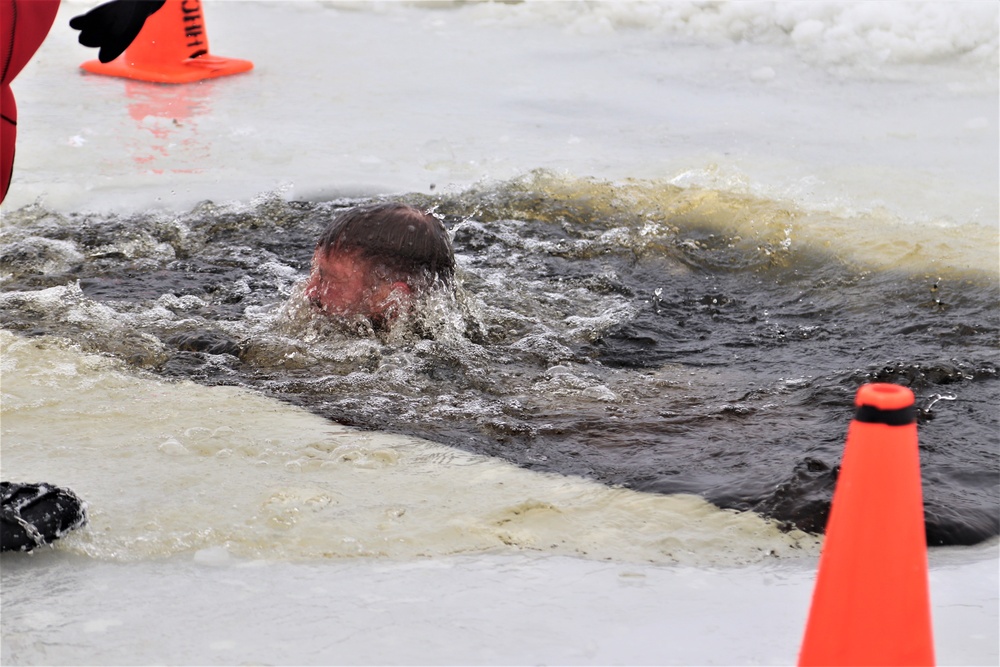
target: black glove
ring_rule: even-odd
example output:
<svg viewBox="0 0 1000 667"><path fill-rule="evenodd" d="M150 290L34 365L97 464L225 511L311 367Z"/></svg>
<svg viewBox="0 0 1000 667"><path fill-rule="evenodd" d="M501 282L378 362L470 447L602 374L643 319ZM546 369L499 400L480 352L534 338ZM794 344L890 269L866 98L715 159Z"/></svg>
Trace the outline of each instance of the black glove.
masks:
<svg viewBox="0 0 1000 667"><path fill-rule="evenodd" d="M69 27L81 31L79 43L88 47L100 47L98 59L103 63L108 63L122 54L139 33L146 19L161 8L166 0L112 0L70 20Z"/></svg>
<svg viewBox="0 0 1000 667"><path fill-rule="evenodd" d="M0 482L0 551L30 551L56 540L71 530L85 525L87 521L87 504L69 489L44 484L29 484Z"/></svg>

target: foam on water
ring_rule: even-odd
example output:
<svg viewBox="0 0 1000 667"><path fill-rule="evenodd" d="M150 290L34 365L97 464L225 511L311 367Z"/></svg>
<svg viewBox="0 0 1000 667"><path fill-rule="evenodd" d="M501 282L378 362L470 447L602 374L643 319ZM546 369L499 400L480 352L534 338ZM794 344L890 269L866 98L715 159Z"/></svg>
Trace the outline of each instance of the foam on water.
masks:
<svg viewBox="0 0 1000 667"><path fill-rule="evenodd" d="M732 239L736 248L770 247L776 255L794 248L831 253L840 261L876 270L896 269L913 272L942 271L956 277L970 273L996 273L999 242L995 228L972 221L943 218L916 223L878 206L865 212L842 207L823 208L815 203L804 205L786 198L766 198L735 188L716 189L668 182L637 179L618 181L566 177L543 171L534 171L498 187L475 188L457 196L475 202L478 195L482 205L504 215L540 215L556 220L574 206L581 206L599 218L613 220L647 216L649 225L640 229L612 229L604 234L625 235L620 241L639 252L654 252L676 224L704 227ZM614 238L603 238L611 246L616 245Z"/></svg>
<svg viewBox="0 0 1000 667"><path fill-rule="evenodd" d="M244 205L201 204L185 214L65 216L36 206L17 211L3 231L0 253L6 270L3 325L30 335L69 336L87 351L111 354L138 368L209 384L236 384L291 402L340 423L417 436L527 466L665 493L700 493L722 507L757 510L812 532L822 531L843 438L834 415L849 413L849 394L862 380L901 381L916 390L923 417L929 538L936 544L973 543L996 534L995 489L990 480L994 417L985 409L995 378L996 241L987 227L867 224L824 211L803 211L786 202L646 181L620 183L562 177L540 171L505 184L442 196L410 195L405 199L443 215L457 251L458 293L435 295L383 333L361 320L335 321L315 316L300 292L314 242L335 211L353 202L285 202L273 197Z"/></svg>
<svg viewBox="0 0 1000 667"><path fill-rule="evenodd" d="M138 560L218 548L246 558L293 559L362 556L408 557L468 553L521 551L664 563L749 563L780 556L816 555L817 539L799 532L784 533L754 514L721 511L695 496L661 496L611 488L582 479L529 472L505 463L413 438L359 432L239 389L166 382L123 373L119 364L52 339L23 339L3 331L2 476L14 480L55 480L74 489L91 504L91 524L60 542L58 548L100 559Z"/></svg>

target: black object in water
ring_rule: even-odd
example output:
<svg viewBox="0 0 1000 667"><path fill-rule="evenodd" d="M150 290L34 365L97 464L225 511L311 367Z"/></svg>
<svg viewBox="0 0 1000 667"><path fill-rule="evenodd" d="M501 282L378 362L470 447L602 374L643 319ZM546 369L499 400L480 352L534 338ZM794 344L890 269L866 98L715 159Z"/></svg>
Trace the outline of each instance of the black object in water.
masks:
<svg viewBox="0 0 1000 667"><path fill-rule="evenodd" d="M24 483L0 482L0 551L32 551L36 548L50 544L70 531L85 525L87 520L86 505L73 491L43 483L32 484Z"/></svg>

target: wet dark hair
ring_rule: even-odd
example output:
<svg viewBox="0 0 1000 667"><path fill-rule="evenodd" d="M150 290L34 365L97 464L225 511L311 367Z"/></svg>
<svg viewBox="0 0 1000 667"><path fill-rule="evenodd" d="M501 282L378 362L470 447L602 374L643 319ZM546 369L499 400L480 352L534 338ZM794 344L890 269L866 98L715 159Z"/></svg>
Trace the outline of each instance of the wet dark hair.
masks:
<svg viewBox="0 0 1000 667"><path fill-rule="evenodd" d="M332 221L319 240L316 248L328 256L335 252L356 252L393 273L417 277L423 275L429 278L450 282L454 276L455 259L447 231L441 221L420 209L402 203L389 203L358 207L341 213Z"/></svg>

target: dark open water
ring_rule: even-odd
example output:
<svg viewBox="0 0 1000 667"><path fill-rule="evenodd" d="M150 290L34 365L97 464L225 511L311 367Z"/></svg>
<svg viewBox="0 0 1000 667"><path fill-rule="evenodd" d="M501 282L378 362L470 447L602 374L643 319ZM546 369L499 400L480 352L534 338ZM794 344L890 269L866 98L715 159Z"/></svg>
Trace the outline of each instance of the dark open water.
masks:
<svg viewBox="0 0 1000 667"><path fill-rule="evenodd" d="M359 322L333 323L315 319L301 305L296 286L306 273L317 236L337 210L360 201L288 202L269 198L243 206L201 205L184 214L62 216L35 205L8 215L3 228L1 325L24 335L58 334L162 376L249 387L349 425L414 435L511 461L528 468L580 475L646 492L696 492L722 507L756 511L808 531L823 531L855 391L863 382L884 381L909 385L917 395L928 538L931 544L973 544L1000 533L1000 382L997 371L1000 292L996 271L939 268L919 239L887 239L913 261L877 266L857 260L835 239L808 232L824 218L779 203L661 185L616 186L537 174L514 182L455 195L402 197L437 210L453 235L461 285L458 295L430 298L417 317L378 334Z"/></svg>

